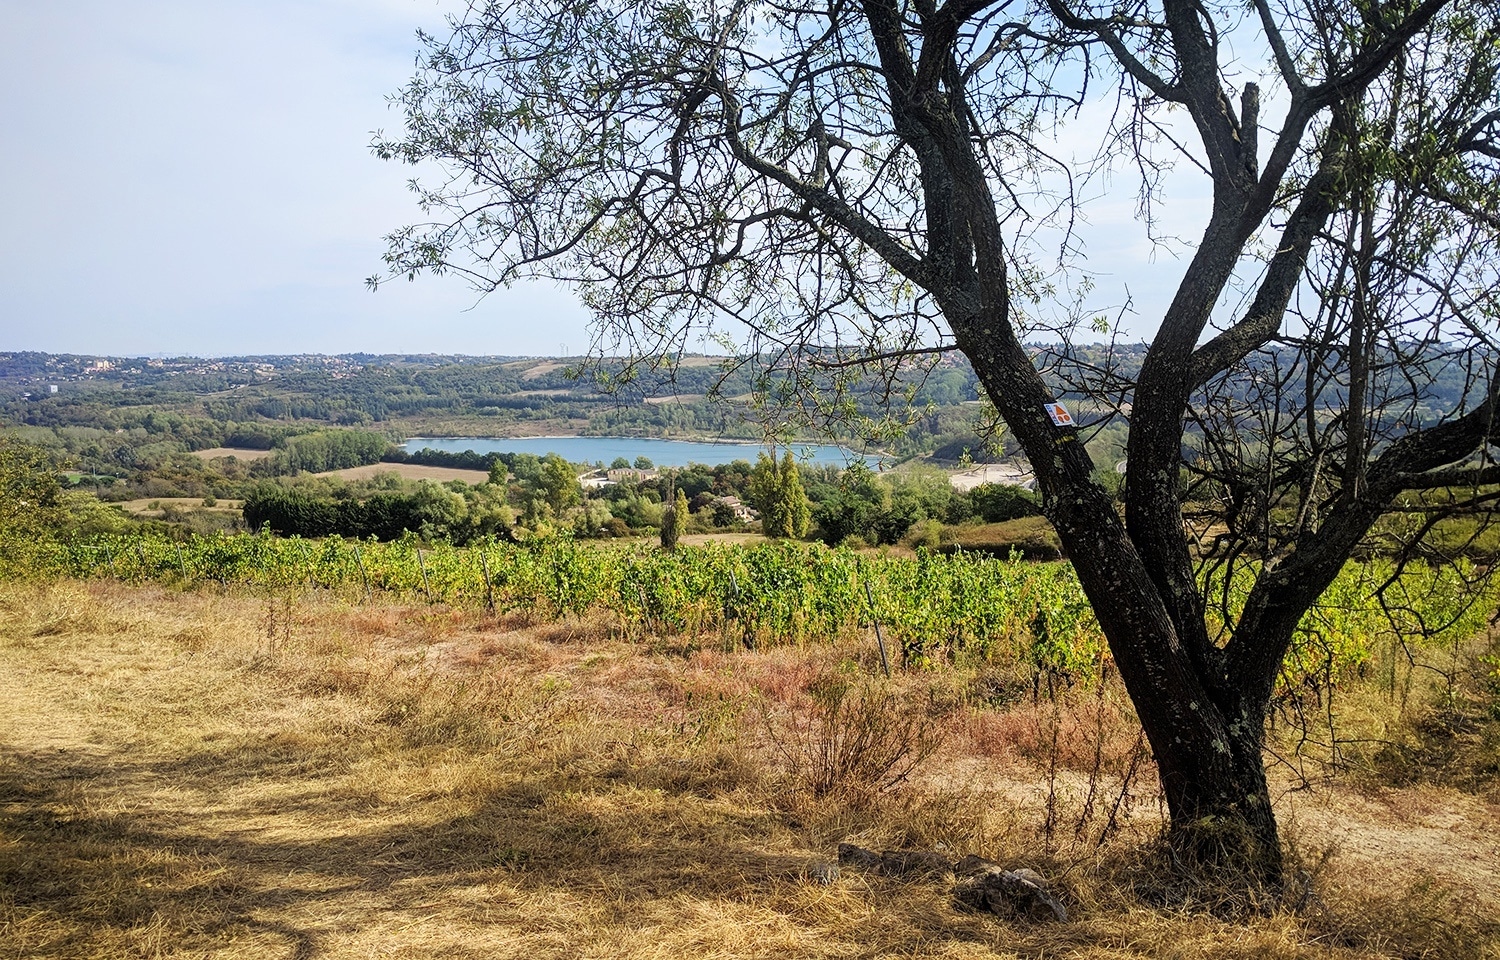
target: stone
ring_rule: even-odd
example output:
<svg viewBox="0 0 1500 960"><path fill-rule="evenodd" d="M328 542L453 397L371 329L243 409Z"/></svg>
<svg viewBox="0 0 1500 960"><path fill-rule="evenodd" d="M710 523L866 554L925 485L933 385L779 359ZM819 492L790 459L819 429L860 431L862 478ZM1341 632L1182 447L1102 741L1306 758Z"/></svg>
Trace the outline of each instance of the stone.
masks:
<svg viewBox="0 0 1500 960"><path fill-rule="evenodd" d="M873 851L868 850L851 843L839 843L837 850L837 857L839 865L860 869L878 869L881 861L881 856Z"/></svg>
<svg viewBox="0 0 1500 960"><path fill-rule="evenodd" d="M954 889L954 898L960 906L975 910L990 912L1008 919L1067 922L1067 910L1048 888L1044 879L1034 871L1027 869L1006 870L997 866L992 866L960 882Z"/></svg>
<svg viewBox="0 0 1500 960"><path fill-rule="evenodd" d="M1001 865L973 854L969 854L960 859L953 867L954 873L961 878L973 877L994 869L1004 869Z"/></svg>
<svg viewBox="0 0 1500 960"><path fill-rule="evenodd" d="M840 878L840 867L835 864L821 861L812 864L805 870L805 877L808 882L821 885L831 885Z"/></svg>
<svg viewBox="0 0 1500 960"><path fill-rule="evenodd" d="M905 878L940 878L953 874L953 864L943 854L932 851L884 851L880 858L880 872L887 876Z"/></svg>
<svg viewBox="0 0 1500 960"><path fill-rule="evenodd" d="M952 874L953 866L943 853L932 851L890 850L879 853L848 843L841 843L838 847L838 862L845 867L876 872L888 877L916 879L921 878L941 878Z"/></svg>

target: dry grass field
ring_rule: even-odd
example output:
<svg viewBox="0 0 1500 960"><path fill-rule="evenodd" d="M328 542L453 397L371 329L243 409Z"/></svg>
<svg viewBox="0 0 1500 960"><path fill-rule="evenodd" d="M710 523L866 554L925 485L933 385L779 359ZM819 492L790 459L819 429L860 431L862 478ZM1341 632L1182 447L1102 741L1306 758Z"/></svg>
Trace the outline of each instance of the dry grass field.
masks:
<svg viewBox="0 0 1500 960"><path fill-rule="evenodd" d="M1160 820L1125 708L1112 690L1036 700L1003 670L978 667L898 677L890 689L871 679L870 651L826 648L745 653L665 639L626 643L589 620L549 625L436 607L354 606L326 597L168 590L97 582L0 588L0 957L425 957L624 958L1077 957L1081 958L1500 957L1497 794L1417 779L1408 787L1374 787L1360 777L1289 784L1280 809L1309 889L1257 913L1218 917L1173 879L1152 842ZM870 847L972 852L1043 873L1068 905L1069 922L1030 926L956 909L949 881L886 878L848 869L826 884L819 874L844 839ZM1130 796L1121 800L1119 775L1135 767ZM905 763L931 753L903 783Z"/></svg>
<svg viewBox="0 0 1500 960"><path fill-rule="evenodd" d="M203 498L183 497L149 497L121 502L117 504L122 510L136 516L160 519L164 516L164 508L174 508L181 512L198 512L215 513L235 517L240 516L244 501L236 499L217 499L212 507L205 506Z"/></svg>
<svg viewBox="0 0 1500 960"><path fill-rule="evenodd" d="M196 451L194 455L206 460L233 457L242 461L253 461L267 458L271 455L272 451L268 449L218 447Z"/></svg>
<svg viewBox="0 0 1500 960"><path fill-rule="evenodd" d="M334 476L349 480L365 480L382 473L393 473L405 479L430 480L442 483L453 480L460 480L472 485L487 482L489 475L486 471L432 466L417 464L379 463L327 472L319 476Z"/></svg>

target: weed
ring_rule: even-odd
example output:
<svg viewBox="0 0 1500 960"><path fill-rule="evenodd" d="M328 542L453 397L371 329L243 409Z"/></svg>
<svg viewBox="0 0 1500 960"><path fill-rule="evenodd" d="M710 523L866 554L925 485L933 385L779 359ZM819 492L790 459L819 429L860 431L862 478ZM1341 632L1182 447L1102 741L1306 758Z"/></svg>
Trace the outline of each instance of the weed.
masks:
<svg viewBox="0 0 1500 960"><path fill-rule="evenodd" d="M904 785L919 765L937 751L943 741L943 728L919 705L903 698L887 683L829 673L810 686L808 711L783 723L768 723L767 732L795 782L815 798L834 796L852 806L866 805L879 795Z"/></svg>

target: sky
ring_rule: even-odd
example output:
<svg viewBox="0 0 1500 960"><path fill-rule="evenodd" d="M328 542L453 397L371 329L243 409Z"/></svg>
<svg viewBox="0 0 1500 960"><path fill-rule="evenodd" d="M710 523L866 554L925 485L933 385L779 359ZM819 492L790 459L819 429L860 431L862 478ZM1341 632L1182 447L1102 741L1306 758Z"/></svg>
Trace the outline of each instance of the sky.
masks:
<svg viewBox="0 0 1500 960"><path fill-rule="evenodd" d="M153 356L371 352L548 355L581 353L588 345L587 316L571 292L546 281L523 283L481 299L456 276L390 283L372 294L363 279L380 271L383 235L420 216L406 183L413 169L375 159L368 148L374 131L399 129L400 116L385 100L411 76L418 28L441 32L443 5L436 0L114 0L14 1L0 4L0 122L6 148L0 151L0 349L110 355ZM1134 188L1126 183L1092 210L1090 265L1101 273L1101 306L1121 303L1126 282L1143 318L1157 309L1177 270L1133 228Z"/></svg>
<svg viewBox="0 0 1500 960"><path fill-rule="evenodd" d="M0 121L6 147L0 154L0 349L123 355L384 352L495 354L579 353L587 346L586 314L571 294L550 283L528 284L480 300L457 278L392 283L372 294L363 279L380 271L383 235L420 215L405 184L412 169L375 159L368 148L374 130L400 127L385 98L411 75L418 27L441 28L441 9L431 0L130 0L51 0L0 3Z"/></svg>

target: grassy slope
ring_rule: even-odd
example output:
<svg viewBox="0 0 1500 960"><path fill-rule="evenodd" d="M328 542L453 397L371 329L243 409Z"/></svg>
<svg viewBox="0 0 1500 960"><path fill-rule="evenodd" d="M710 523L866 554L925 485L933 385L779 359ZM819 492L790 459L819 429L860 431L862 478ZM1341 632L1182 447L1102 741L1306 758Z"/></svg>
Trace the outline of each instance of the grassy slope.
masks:
<svg viewBox="0 0 1500 960"><path fill-rule="evenodd" d="M436 609L348 606L323 600L171 592L98 583L0 589L0 895L0 957L210 956L221 957L639 957L1064 956L1091 957L1496 956L1495 805L1434 787L1353 795L1325 789L1294 818L1304 850L1380 841L1373 857L1341 856L1319 872L1321 903L1236 924L1146 902L1153 875L1143 847L1149 816L1103 847L1038 834L1049 787L1025 762L1059 730L1062 766L1087 766L1096 739L1123 757L1132 740L1125 712L1086 697L1067 707L978 710L975 690L994 690L1004 676L929 676L903 680L902 701L919 703L946 745L915 786L897 795L809 797L800 758L815 680L868 660L867 652L778 650L755 656L622 642L585 623L541 627ZM1056 880L1076 915L1070 924L1030 929L954 911L946 883L906 882L848 872L830 886L809 882L808 871L845 837L872 846L937 846L1035 866ZM1066 822L1083 775L1063 770L1056 793Z"/></svg>

